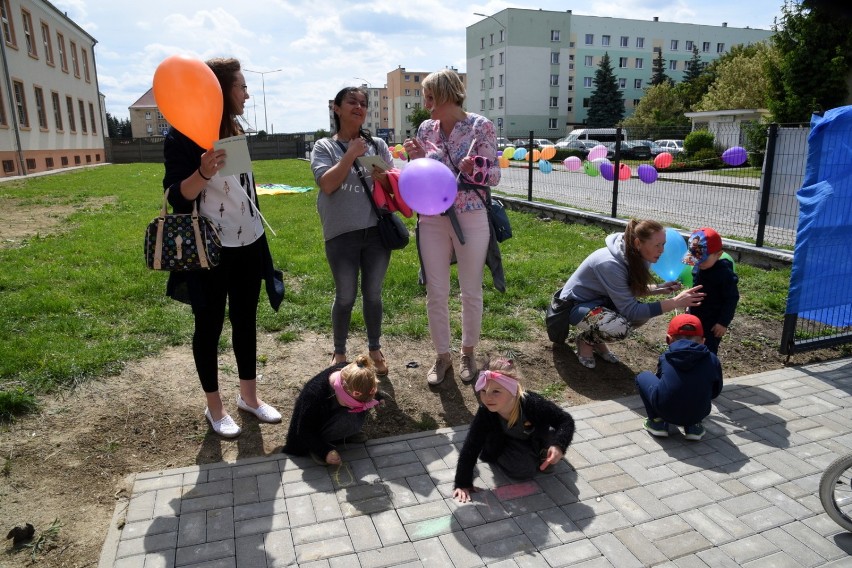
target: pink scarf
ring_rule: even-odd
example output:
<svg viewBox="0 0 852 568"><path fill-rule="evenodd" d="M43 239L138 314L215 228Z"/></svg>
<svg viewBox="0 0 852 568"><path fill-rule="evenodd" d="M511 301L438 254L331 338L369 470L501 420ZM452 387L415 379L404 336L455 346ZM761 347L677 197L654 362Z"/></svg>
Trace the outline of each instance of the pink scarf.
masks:
<svg viewBox="0 0 852 568"><path fill-rule="evenodd" d="M342 375L339 370L332 375L332 385L339 400L343 402L344 405L350 408L349 413L357 413L366 411L379 404L379 400L373 399L367 402L363 402L359 401L346 392L342 384Z"/></svg>
<svg viewBox="0 0 852 568"><path fill-rule="evenodd" d="M494 371L484 370L479 375L475 385L475 391L480 391L484 389L488 380L493 380L505 388L514 396L517 395L518 389L518 381L510 376Z"/></svg>

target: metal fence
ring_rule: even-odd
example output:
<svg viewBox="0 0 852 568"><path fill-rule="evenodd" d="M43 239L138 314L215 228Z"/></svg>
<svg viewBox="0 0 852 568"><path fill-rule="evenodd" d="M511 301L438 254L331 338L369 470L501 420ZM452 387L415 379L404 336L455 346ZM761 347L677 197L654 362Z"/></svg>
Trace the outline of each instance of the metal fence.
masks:
<svg viewBox="0 0 852 568"><path fill-rule="evenodd" d="M539 162L543 139L556 143L553 137L530 131L521 136L508 136L514 150L522 146L527 150L523 160L510 159L496 190L508 195L525 196L531 201L543 201L622 218L653 218L663 223L689 230L702 226L712 226L725 236L763 246L790 248L794 245L798 218L798 204L795 194L803 178L806 156L808 127L772 125L760 128L745 124L712 124L713 150L691 154L684 151L668 150L673 159L669 167L656 167L657 177L652 183L642 182L637 169L641 164L654 165L654 157L633 160L632 142L639 140L682 140L690 129L665 127L620 130L607 156L617 173L622 163L630 168L630 178L607 181L587 158L588 150L557 148L557 154L546 164ZM748 161L734 167L722 160L725 150L735 146L746 148ZM573 166L564 159L573 155L584 161L584 166L572 171Z"/></svg>
<svg viewBox="0 0 852 568"><path fill-rule="evenodd" d="M251 136L247 138L251 160L263 160L307 157L310 150L313 134L299 133L259 136ZM163 162L163 137L152 137L131 139L107 138L105 146L107 162L120 163L146 162L150 163Z"/></svg>

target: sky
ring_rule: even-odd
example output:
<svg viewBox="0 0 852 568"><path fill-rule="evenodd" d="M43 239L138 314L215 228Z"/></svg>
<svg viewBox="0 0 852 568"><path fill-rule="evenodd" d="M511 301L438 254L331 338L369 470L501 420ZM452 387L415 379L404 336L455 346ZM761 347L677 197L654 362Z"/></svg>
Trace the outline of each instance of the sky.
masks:
<svg viewBox="0 0 852 568"><path fill-rule="evenodd" d="M327 101L345 86L365 84L382 88L388 72L401 66L411 71L428 72L451 66L466 73L465 28L483 19L474 12L492 15L508 7L560 11L571 9L575 15L603 16L674 22L770 29L785 0L715 0L707 3L690 0L614 0L572 4L564 0L468 3L449 0L249 0L238 1L148 0L138 3L119 0L52 0L53 4L96 39L95 54L100 91L106 96L106 111L119 118L129 117L128 107L151 87L154 70L168 56L178 54L204 59L227 56L240 59L243 69L267 73L245 72L250 96L244 116L249 126L273 132L309 132L328 127Z"/></svg>

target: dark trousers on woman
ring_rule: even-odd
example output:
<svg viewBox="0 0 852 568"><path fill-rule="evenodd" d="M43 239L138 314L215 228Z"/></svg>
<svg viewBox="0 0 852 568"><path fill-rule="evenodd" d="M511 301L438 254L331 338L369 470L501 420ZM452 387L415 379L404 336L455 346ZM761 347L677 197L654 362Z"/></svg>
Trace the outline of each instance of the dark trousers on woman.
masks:
<svg viewBox="0 0 852 568"><path fill-rule="evenodd" d="M265 241L263 237L250 245L243 247L223 247L219 265L206 273L199 275L203 284L201 301L193 303L195 326L193 338L193 355L203 390L208 393L218 392L218 343L223 329L227 303L227 310L232 329L232 343L237 365L239 378L243 380L254 380L256 376L256 357L257 345L256 330L257 310L262 278L263 254Z"/></svg>

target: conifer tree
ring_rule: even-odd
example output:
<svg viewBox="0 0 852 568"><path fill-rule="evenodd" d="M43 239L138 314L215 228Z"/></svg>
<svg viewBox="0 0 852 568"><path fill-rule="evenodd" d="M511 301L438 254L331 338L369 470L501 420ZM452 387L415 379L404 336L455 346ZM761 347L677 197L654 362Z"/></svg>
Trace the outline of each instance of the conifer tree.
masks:
<svg viewBox="0 0 852 568"><path fill-rule="evenodd" d="M614 127L624 118L625 112L623 94L619 88L618 81L611 66L610 58L607 51L602 58L594 77L593 84L595 88L590 98L587 119L587 126L592 127Z"/></svg>

